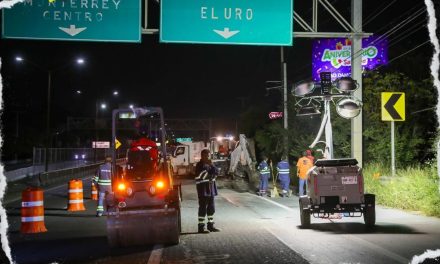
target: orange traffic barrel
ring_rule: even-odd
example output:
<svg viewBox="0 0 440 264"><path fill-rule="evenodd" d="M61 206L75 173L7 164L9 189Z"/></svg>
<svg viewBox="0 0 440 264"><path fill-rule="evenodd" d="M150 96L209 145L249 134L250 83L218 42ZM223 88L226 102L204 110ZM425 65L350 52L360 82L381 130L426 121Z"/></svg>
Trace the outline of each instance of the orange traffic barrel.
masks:
<svg viewBox="0 0 440 264"><path fill-rule="evenodd" d="M94 200L98 200L98 191L96 185L97 184L92 183L91 188L91 199Z"/></svg>
<svg viewBox="0 0 440 264"><path fill-rule="evenodd" d="M83 187L82 180L80 179L69 180L69 188L68 193L69 191L68 204L68 211L84 211L85 209L83 199Z"/></svg>
<svg viewBox="0 0 440 264"><path fill-rule="evenodd" d="M47 232L44 221L43 189L39 188L33 188L29 187L22 192L21 220L21 227L20 229L21 233L34 233Z"/></svg>

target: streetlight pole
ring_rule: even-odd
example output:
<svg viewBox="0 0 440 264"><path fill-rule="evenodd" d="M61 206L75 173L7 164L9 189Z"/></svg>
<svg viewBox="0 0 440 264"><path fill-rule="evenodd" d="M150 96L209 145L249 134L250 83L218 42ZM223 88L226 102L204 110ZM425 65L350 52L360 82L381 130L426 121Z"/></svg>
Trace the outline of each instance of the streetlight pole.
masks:
<svg viewBox="0 0 440 264"><path fill-rule="evenodd" d="M94 119L95 133L94 139L95 141L95 145L92 144L92 147L94 147L94 162L96 163L98 159L97 158L97 147L96 142L99 142L98 123L99 109L103 110L107 108L107 103L105 103L101 96L99 88L98 89L96 94L95 111L95 121ZM116 97L119 95L119 91L115 90L112 94ZM130 106L131 109L134 106Z"/></svg>
<svg viewBox="0 0 440 264"><path fill-rule="evenodd" d="M49 149L51 144L50 125L50 114L51 106L50 108L51 102L51 89L52 75L52 71L48 69L48 78L47 97L47 104L46 123L46 133L45 162L45 172L48 172L49 162Z"/></svg>
<svg viewBox="0 0 440 264"><path fill-rule="evenodd" d="M97 149L98 133L97 129L98 129L97 123L98 115L98 100L96 100L95 107L95 120L94 124L95 128L95 142L93 146L94 148L94 161L96 164L97 160Z"/></svg>
<svg viewBox="0 0 440 264"><path fill-rule="evenodd" d="M18 56L14 59L18 62L22 62L25 61L34 67L48 74L47 98L46 126L45 145L45 162L44 166L45 168L45 172L48 172L49 166L49 150L51 146L51 131L50 127L51 101L52 78L53 72L57 70L63 69L72 64L68 63L61 67L48 69L41 67L35 63L29 60ZM84 64L85 60L79 57L76 61L77 64Z"/></svg>

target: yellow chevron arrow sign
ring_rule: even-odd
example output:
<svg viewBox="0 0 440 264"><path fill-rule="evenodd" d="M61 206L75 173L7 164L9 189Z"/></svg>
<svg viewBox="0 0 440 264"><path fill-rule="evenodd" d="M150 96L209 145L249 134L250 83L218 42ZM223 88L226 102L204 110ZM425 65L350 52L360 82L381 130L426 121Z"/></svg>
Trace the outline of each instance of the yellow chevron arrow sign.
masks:
<svg viewBox="0 0 440 264"><path fill-rule="evenodd" d="M115 138L115 149L117 149L122 145L120 141L119 140Z"/></svg>
<svg viewBox="0 0 440 264"><path fill-rule="evenodd" d="M405 93L401 92L382 92L381 95L381 105L382 105L381 109L381 113L382 121L405 121Z"/></svg>

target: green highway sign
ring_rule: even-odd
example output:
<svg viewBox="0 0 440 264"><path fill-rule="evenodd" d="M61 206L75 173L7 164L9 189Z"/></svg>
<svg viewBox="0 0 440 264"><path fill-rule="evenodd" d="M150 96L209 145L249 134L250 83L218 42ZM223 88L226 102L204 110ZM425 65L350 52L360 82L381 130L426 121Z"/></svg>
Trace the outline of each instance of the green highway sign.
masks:
<svg viewBox="0 0 440 264"><path fill-rule="evenodd" d="M176 142L192 142L192 138L176 138Z"/></svg>
<svg viewBox="0 0 440 264"><path fill-rule="evenodd" d="M141 0L31 0L25 0L24 2L15 4L11 9L3 9L2 34L2 38L25 39L60 40L87 41L135 42L141 42Z"/></svg>
<svg viewBox="0 0 440 264"><path fill-rule="evenodd" d="M161 0L160 41L174 43L195 43L218 44L266 45L270 45L285 46L292 45L293 33L293 0L279 0L275 1L261 0Z"/></svg>

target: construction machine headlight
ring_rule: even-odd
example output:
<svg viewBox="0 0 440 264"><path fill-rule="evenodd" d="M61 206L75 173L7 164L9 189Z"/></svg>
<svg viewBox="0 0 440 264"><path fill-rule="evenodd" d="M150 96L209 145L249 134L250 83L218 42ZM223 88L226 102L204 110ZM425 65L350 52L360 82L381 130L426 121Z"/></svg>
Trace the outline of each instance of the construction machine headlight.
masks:
<svg viewBox="0 0 440 264"><path fill-rule="evenodd" d="M155 183L157 184L155 184L157 189L163 189L165 187L165 183L162 181L160 180Z"/></svg>
<svg viewBox="0 0 440 264"><path fill-rule="evenodd" d="M126 189L126 187L125 183L118 183L117 187L118 191L125 191Z"/></svg>

